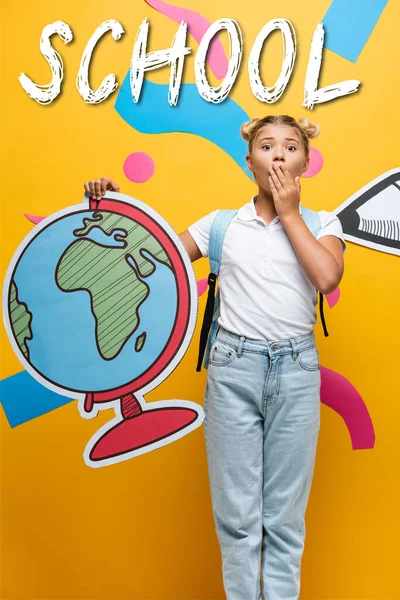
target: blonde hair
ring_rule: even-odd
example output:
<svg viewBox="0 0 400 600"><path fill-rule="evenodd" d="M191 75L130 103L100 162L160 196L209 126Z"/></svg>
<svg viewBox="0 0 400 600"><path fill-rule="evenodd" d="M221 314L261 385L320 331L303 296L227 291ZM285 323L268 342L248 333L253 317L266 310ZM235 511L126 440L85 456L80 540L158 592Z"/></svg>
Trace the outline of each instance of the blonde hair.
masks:
<svg viewBox="0 0 400 600"><path fill-rule="evenodd" d="M297 130L300 136L300 140L304 148L306 160L309 158L310 147L309 140L316 137L320 131L320 127L304 117L300 117L298 121L289 115L281 115L277 116L271 115L264 117L255 117L241 126L240 132L244 140L248 142L249 153L251 153L255 139L259 131L267 125L283 126L293 128Z"/></svg>

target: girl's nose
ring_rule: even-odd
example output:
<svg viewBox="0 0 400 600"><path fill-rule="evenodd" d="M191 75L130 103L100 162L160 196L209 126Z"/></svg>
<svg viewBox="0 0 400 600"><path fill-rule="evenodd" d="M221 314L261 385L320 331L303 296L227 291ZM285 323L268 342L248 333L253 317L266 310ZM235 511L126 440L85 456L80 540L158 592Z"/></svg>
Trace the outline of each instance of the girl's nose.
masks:
<svg viewBox="0 0 400 600"><path fill-rule="evenodd" d="M274 156L273 160L276 161L284 161L283 150L282 150L278 147L279 148L275 148Z"/></svg>

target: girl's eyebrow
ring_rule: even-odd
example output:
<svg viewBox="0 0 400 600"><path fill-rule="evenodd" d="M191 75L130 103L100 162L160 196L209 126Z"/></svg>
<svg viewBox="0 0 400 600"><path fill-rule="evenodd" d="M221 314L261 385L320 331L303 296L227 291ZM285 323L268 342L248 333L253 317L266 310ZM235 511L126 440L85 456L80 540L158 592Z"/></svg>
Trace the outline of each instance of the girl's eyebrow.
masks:
<svg viewBox="0 0 400 600"><path fill-rule="evenodd" d="M265 137L261 139L260 142L264 140L275 140L275 138L273 137ZM299 143L299 141L294 138L284 138L284 140L291 141L293 141Z"/></svg>

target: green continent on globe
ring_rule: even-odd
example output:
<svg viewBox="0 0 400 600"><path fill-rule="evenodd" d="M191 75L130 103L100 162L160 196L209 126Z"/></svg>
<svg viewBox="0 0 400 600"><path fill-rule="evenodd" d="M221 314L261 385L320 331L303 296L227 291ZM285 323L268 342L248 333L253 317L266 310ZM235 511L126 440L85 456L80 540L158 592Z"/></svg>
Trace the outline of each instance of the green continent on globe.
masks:
<svg viewBox="0 0 400 600"><path fill-rule="evenodd" d="M56 282L63 291L69 292L84 290L90 294L91 306L96 322L96 336L99 352L103 358L110 360L116 357L126 342L139 326L139 308L149 295L149 287L137 274L133 264L141 277L147 277L155 271L155 265L142 254L143 250L159 261L172 268L169 258L161 245L151 233L137 222L118 214L104 211L96 211L91 219L83 218L83 227L74 231L74 235L79 238L92 233L93 239L85 238L74 241L63 254L56 268ZM141 351L145 336L136 344L136 351Z"/></svg>
<svg viewBox="0 0 400 600"><path fill-rule="evenodd" d="M18 290L14 281L12 281L10 286L9 299L9 313L13 332L18 345L22 353L23 353L27 360L29 360L29 350L26 344L26 340L31 340L33 337L30 325L32 319L32 315L29 311L26 303L20 302L18 298Z"/></svg>

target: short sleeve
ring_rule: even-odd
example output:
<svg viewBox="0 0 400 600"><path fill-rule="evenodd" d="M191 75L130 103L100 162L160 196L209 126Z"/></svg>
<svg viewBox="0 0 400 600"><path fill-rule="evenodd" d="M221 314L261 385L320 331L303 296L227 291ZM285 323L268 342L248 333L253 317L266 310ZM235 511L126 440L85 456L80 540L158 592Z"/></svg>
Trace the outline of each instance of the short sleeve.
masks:
<svg viewBox="0 0 400 600"><path fill-rule="evenodd" d="M341 239L343 244L344 252L346 251L346 244L341 223L338 217L334 214L330 212L324 211L319 211L319 215L321 220L321 228L317 236L317 240L321 238L328 235L332 235Z"/></svg>
<svg viewBox="0 0 400 600"><path fill-rule="evenodd" d="M216 215L219 212L216 210L202 218L187 228L190 234L194 240L200 251L203 257L207 257L208 255L209 239L211 227Z"/></svg>

